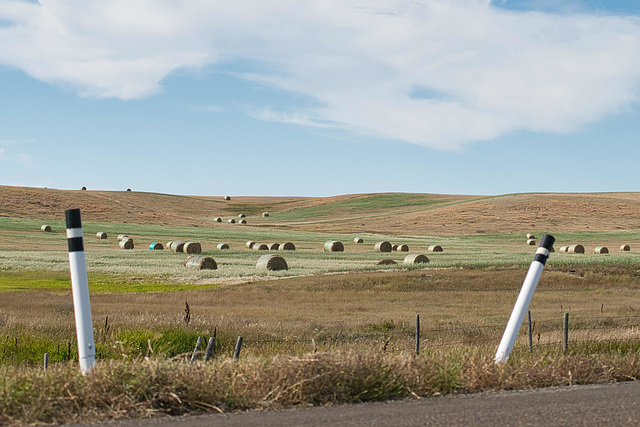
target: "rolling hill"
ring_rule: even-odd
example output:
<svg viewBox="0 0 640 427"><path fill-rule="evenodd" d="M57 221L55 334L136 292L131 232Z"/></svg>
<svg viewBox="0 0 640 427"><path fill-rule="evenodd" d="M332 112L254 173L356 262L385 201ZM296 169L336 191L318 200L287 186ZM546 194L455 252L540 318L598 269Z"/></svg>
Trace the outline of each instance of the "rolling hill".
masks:
<svg viewBox="0 0 640 427"><path fill-rule="evenodd" d="M512 194L497 196L476 196L398 193L360 194L329 197L233 197L229 202L220 197L189 196L127 191L60 190L40 188L0 186L0 216L49 220L63 219L65 209L80 207L85 221L191 226L204 227L215 225L215 217L234 217L241 213L247 214L249 226L282 228L294 231L371 232L398 235L464 235L521 232L530 230L599 231L631 230L640 228L640 193L546 193ZM267 219L260 216L265 211L271 213Z"/></svg>

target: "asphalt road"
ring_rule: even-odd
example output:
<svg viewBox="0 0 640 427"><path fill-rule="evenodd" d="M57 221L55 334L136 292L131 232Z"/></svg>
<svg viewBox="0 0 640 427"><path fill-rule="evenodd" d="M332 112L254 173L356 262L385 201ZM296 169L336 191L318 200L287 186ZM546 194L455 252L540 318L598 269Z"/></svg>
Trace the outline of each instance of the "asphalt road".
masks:
<svg viewBox="0 0 640 427"><path fill-rule="evenodd" d="M304 408L281 411L251 412L168 418L111 422L106 425L127 427L206 426L366 426L422 426L426 425L451 426L596 426L600 425L615 426L640 425L640 381L613 384L577 386L519 391L490 392L466 395L437 397L424 399L325 407Z"/></svg>

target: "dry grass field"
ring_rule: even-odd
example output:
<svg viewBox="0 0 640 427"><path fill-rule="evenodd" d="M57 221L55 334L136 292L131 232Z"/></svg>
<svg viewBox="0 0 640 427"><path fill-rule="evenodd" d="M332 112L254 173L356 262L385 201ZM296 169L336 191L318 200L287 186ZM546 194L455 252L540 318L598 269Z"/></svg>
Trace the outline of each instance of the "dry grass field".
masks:
<svg viewBox="0 0 640 427"><path fill-rule="evenodd" d="M636 303L640 289L640 193L569 194L522 194L491 197L394 193L338 196L325 198L265 197L195 197L133 192L72 191L0 186L0 375L6 379L0 391L0 424L80 421L199 411L271 408L292 405L349 402L484 389L632 379L640 372L640 305ZM103 377L114 389L95 391L96 384L77 378L75 336L64 227L64 209L82 209L96 345ZM492 368L490 362L536 247L526 245L525 232L539 236L546 231L557 238L556 248L576 242L585 245L586 254L552 253L530 308L534 323L534 351L530 355L524 328L508 368ZM200 382L187 380L192 373L185 362L198 336L217 338L216 361L198 371L202 377L244 378L240 387L235 380L209 395L194 395ZM75 389L74 393L100 395L104 406L90 400L58 401L62 412L30 406L27 401L42 399L28 384L42 384L40 365L44 352L50 353L53 369L46 390L57 390L59 379ZM212 271L185 270L186 254L148 250L149 243L178 239L202 242L204 254L215 258L220 269ZM295 243L296 252L277 252L288 260L289 271L264 274L254 271L259 253L244 248L246 241ZM373 243L384 240L410 245L410 252L429 255L429 264L408 267L401 264L407 253L375 253ZM347 380L326 366L362 373L364 383L337 390L322 374L340 383ZM561 352L563 313L571 314L571 352ZM228 365L237 336L244 336L243 363ZM160 383L138 383L150 370L166 376L172 369L178 375ZM415 358L415 314L422 316L421 357ZM345 253L323 253L323 242L335 239L345 242ZM120 232L132 236L137 246L132 250L119 249L115 238ZM267 381L270 363L285 367L279 380ZM226 220L246 213L248 225L229 224ZM609 246L609 255L595 255L594 246ZM143 395L121 389L133 381ZM444 246L443 253L426 252L433 243ZM384 257L396 261L398 265L375 266ZM322 368L298 369L301 360ZM108 240L95 239L96 231L108 232ZM219 242L230 243L232 250L215 249ZM52 225L52 233L39 231L44 223ZM618 250L622 243L631 245L630 253ZM352 243L355 236L364 237L365 244ZM419 371L425 382L411 382ZM378 377L372 372L384 372L395 377ZM187 303L191 319L184 320Z"/></svg>

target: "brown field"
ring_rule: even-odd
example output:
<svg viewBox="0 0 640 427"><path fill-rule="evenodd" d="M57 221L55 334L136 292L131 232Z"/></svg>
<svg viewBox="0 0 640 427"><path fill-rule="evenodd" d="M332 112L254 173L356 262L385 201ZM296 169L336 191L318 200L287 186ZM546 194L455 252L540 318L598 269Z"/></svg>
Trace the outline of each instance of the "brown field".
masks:
<svg viewBox="0 0 640 427"><path fill-rule="evenodd" d="M628 380L640 377L640 261L640 193L538 194L479 196L416 194L362 194L320 198L302 197L202 197L133 192L75 191L0 186L0 220L7 225L0 233L0 371L0 424L64 423L191 413L356 402L485 390ZM99 364L87 378L78 374L72 299L68 280L65 233L60 225L68 208L81 208L84 221L94 228L112 225L109 241L85 238L88 259L98 265L90 267L92 311ZM558 232L557 247L579 238L589 252L585 255L553 254L532 301L534 349L530 354L524 327L509 363L497 367L491 361L535 248L525 244L524 233ZM243 246L255 234L271 241L287 237L301 250L286 255L296 277L258 276L253 269L256 255ZM384 236L395 243L407 242L412 250L425 251L429 244L447 242L444 254L428 254L433 262L417 269L364 270L381 257L402 260L403 253L375 254L372 239ZM197 237L223 267L216 272L185 272L182 254L146 250L150 241L168 241L182 235ZM216 361L186 364L197 335L207 337L217 333ZM347 253L322 253L322 243L333 233L352 236L368 233L366 246L345 240ZM120 251L115 242L116 230L123 228L135 230L136 250ZM563 313L570 313L570 351L561 350ZM241 213L247 214L247 227L214 222L214 217L236 217ZM415 314L422 316L421 356L415 357ZM245 338L241 362L229 363L237 335ZM44 351L52 355L52 366L44 376L40 368ZM592 254L594 245L608 245L613 252L606 256ZM45 221L57 221L55 231L44 234L38 229ZM216 242L230 242L234 250L214 252ZM620 243L630 243L633 252L619 252ZM185 322L185 304L190 306L190 322Z"/></svg>
<svg viewBox="0 0 640 427"><path fill-rule="evenodd" d="M223 197L179 196L154 193L98 191L77 191L0 186L0 216L48 220L61 219L64 210L73 207L81 207L85 221L191 226L210 226L216 216L234 216L241 212L249 215L249 225L303 231L342 232L365 232L403 236L437 235L448 236L526 232L530 230L593 231L613 231L638 229L640 225L640 193L520 194L498 196L414 195L435 203L422 206L398 206L375 212L358 213L348 209L332 211L330 217L279 221L277 213L289 213L297 210L366 199L380 194L365 194L328 197L232 197L232 201L224 201ZM266 219L259 216L265 211L275 214ZM222 227L232 226L223 222Z"/></svg>

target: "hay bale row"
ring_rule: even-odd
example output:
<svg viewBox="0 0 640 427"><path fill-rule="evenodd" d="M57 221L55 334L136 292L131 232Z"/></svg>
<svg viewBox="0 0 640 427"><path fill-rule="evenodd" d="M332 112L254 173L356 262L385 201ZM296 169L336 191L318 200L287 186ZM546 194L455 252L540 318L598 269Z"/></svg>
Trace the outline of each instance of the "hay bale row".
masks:
<svg viewBox="0 0 640 427"><path fill-rule="evenodd" d="M248 249L252 249L256 242L252 241L247 241L246 244L246 248Z"/></svg>
<svg viewBox="0 0 640 427"><path fill-rule="evenodd" d="M51 232L52 230L52 228L48 225L42 225L41 227L41 231L46 232Z"/></svg>
<svg viewBox="0 0 640 427"><path fill-rule="evenodd" d="M267 245L270 251L271 250L277 250L279 249L280 245L279 243L268 243Z"/></svg>
<svg viewBox="0 0 640 427"><path fill-rule="evenodd" d="M429 263L429 259L425 255L419 254L412 254L406 256L403 262L407 265L412 265L425 263Z"/></svg>
<svg viewBox="0 0 640 427"><path fill-rule="evenodd" d="M428 252L443 252L443 250L441 246L439 245L432 245L428 247Z"/></svg>
<svg viewBox="0 0 640 427"><path fill-rule="evenodd" d="M185 266L188 268L194 268L200 270L206 269L209 270L217 270L217 263L213 258L205 256L197 255L191 255L185 262Z"/></svg>
<svg viewBox="0 0 640 427"><path fill-rule="evenodd" d="M569 253L584 254L585 250L583 246L578 244L574 244L569 246L561 246L557 252L564 253ZM594 254L609 254L609 249L604 246L597 246L594 250ZM619 247L621 251L630 251L630 245L623 245ZM555 251L552 247L551 252Z"/></svg>
<svg viewBox="0 0 640 427"><path fill-rule="evenodd" d="M226 250L230 249L230 246L226 243L220 243L217 245L217 249L222 250Z"/></svg>
<svg viewBox="0 0 640 427"><path fill-rule="evenodd" d="M125 249L134 249L134 242L132 238L127 237L119 241L119 244L120 248Z"/></svg>
<svg viewBox="0 0 640 427"><path fill-rule="evenodd" d="M149 250L163 250L164 248L162 244L157 242L156 242L149 244Z"/></svg>
<svg viewBox="0 0 640 427"><path fill-rule="evenodd" d="M377 242L374 246L374 250L378 252L391 252L393 248L392 244L390 242L386 241L381 241L383 242Z"/></svg>
<svg viewBox="0 0 640 427"><path fill-rule="evenodd" d="M354 239L354 243L358 244L362 244L364 243L364 239L360 237L355 237Z"/></svg>
<svg viewBox="0 0 640 427"><path fill-rule="evenodd" d="M282 256L272 254L267 254L269 255L264 255L259 258L256 264L256 271L260 272L275 271L284 270L288 270L288 265Z"/></svg>
<svg viewBox="0 0 640 427"><path fill-rule="evenodd" d="M97 232L96 235L97 238L100 239L107 239L107 233L103 232Z"/></svg>
<svg viewBox="0 0 640 427"><path fill-rule="evenodd" d="M339 241L330 240L332 241L327 241L324 246L324 251L327 252L343 252L344 250L344 245Z"/></svg>

